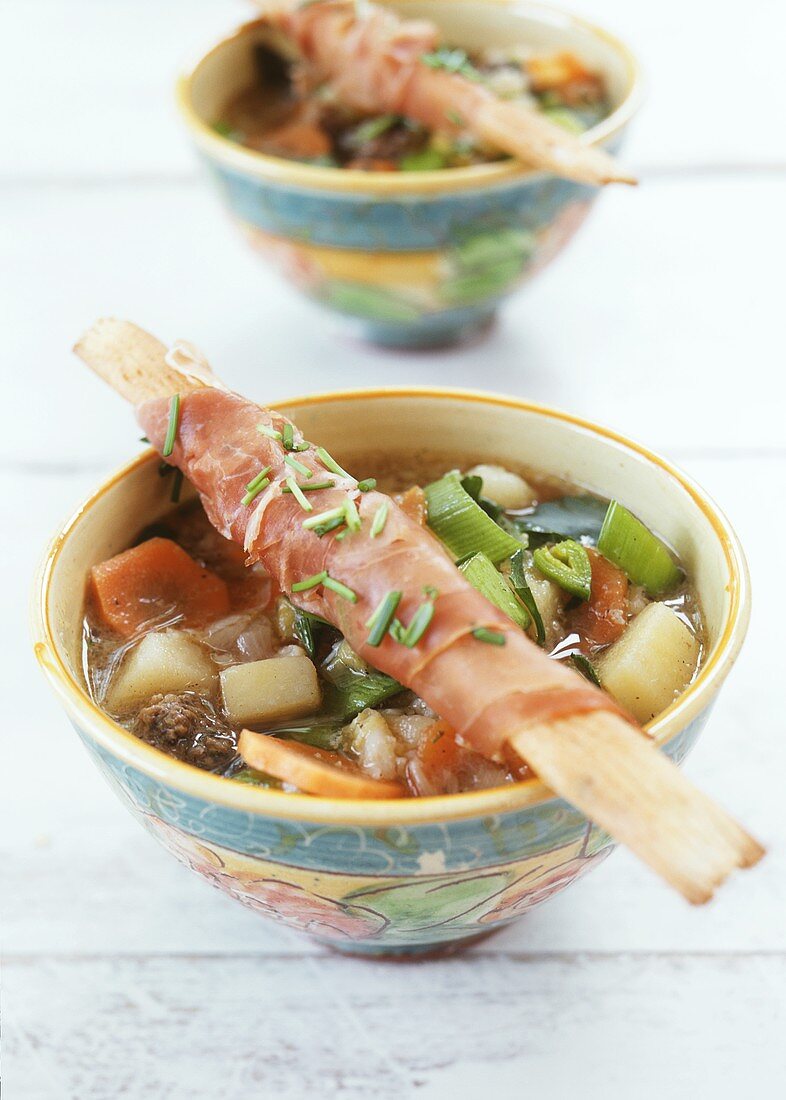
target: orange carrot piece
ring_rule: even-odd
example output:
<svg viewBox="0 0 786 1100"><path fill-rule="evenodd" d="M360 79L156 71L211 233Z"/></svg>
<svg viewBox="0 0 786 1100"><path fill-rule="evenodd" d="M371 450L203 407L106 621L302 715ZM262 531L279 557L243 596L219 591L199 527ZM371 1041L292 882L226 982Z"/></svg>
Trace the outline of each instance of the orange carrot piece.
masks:
<svg viewBox="0 0 786 1100"><path fill-rule="evenodd" d="M456 740L453 730L445 721L437 720L425 732L420 742L418 750L424 772L428 780L436 785L441 785L446 772L454 772L460 761L462 749Z"/></svg>
<svg viewBox="0 0 786 1100"><path fill-rule="evenodd" d="M238 750L244 761L253 769L265 772L309 794L342 799L382 799L403 797L407 793L400 783L369 778L339 754L290 741L282 741L270 735L243 729L238 740Z"/></svg>
<svg viewBox="0 0 786 1100"><path fill-rule="evenodd" d="M427 510L424 490L419 486L413 486L404 492L394 496L395 501L408 517L423 526L427 523Z"/></svg>
<svg viewBox="0 0 786 1100"><path fill-rule="evenodd" d="M607 645L616 640L624 631L627 620L626 613L629 582L624 573L594 549L588 549L592 571L590 600L582 605L573 612L570 625L581 637L584 649Z"/></svg>
<svg viewBox="0 0 786 1100"><path fill-rule="evenodd" d="M197 625L229 613L230 603L227 586L219 576L199 564L171 539L155 537L93 567L91 571L90 589L96 610L106 625L123 637L132 636L146 623L175 614L181 615L184 625Z"/></svg>

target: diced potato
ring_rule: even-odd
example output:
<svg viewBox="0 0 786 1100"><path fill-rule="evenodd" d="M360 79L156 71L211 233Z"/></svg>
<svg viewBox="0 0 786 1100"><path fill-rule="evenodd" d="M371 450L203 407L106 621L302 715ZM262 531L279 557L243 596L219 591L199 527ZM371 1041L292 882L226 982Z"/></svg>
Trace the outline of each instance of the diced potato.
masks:
<svg viewBox="0 0 786 1100"><path fill-rule="evenodd" d="M371 709L366 709L358 715L348 727L353 751L357 754L359 765L366 774L375 779L396 779L397 773L396 740L386 720L380 713Z"/></svg>
<svg viewBox="0 0 786 1100"><path fill-rule="evenodd" d="M215 668L203 648L184 631L168 630L148 634L127 653L110 684L106 702L109 710L119 714L157 693L176 693L198 687L210 687Z"/></svg>
<svg viewBox="0 0 786 1100"><path fill-rule="evenodd" d="M598 673L602 686L641 723L647 722L667 707L689 683L696 666L700 645L692 631L674 611L662 603L652 603L633 619L623 635L598 660Z"/></svg>
<svg viewBox="0 0 786 1100"><path fill-rule="evenodd" d="M518 509L528 507L534 503L536 495L531 486L520 476L498 465L480 464L467 471L468 476L479 476L483 482L483 496L505 509Z"/></svg>
<svg viewBox="0 0 786 1100"><path fill-rule="evenodd" d="M315 667L305 654L267 659L228 667L220 673L221 688L226 715L229 721L237 725L267 723L314 713L320 707L321 695Z"/></svg>

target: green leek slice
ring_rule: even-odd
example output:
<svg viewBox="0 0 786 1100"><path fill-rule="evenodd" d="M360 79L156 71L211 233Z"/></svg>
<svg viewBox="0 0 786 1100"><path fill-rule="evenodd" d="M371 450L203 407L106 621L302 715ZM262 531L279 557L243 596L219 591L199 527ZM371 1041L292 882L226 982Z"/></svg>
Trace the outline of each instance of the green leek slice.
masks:
<svg viewBox="0 0 786 1100"><path fill-rule="evenodd" d="M645 588L649 595L657 597L677 587L683 578L683 573L676 564L667 546L631 513L617 501L612 501L609 505L598 541L598 549L606 558L625 572L630 581Z"/></svg>
<svg viewBox="0 0 786 1100"><path fill-rule="evenodd" d="M520 550L511 558L509 581L514 592L527 609L535 626L537 644L542 646L545 642L546 636L543 619L525 575L524 564L524 550Z"/></svg>
<svg viewBox="0 0 786 1100"><path fill-rule="evenodd" d="M497 570L487 556L479 552L459 565L459 569L470 583L487 599L525 631L529 625L531 620L527 608L520 603L503 577Z"/></svg>
<svg viewBox="0 0 786 1100"><path fill-rule="evenodd" d="M555 583L571 594L585 600L589 600L591 593L591 582L592 576L590 560L585 548L573 540L569 539L549 547L540 547L533 552L533 560L535 565L544 576Z"/></svg>
<svg viewBox="0 0 786 1100"><path fill-rule="evenodd" d="M332 687L332 699L328 699L328 705L346 720L354 717L364 709L375 706L402 690L398 681L366 664L345 641L341 641L333 649L321 666L319 671Z"/></svg>
<svg viewBox="0 0 786 1100"><path fill-rule="evenodd" d="M522 547L522 542L504 530L490 518L463 487L457 473L451 472L425 488L429 526L447 547L458 561L479 552L484 554L495 565L510 557Z"/></svg>

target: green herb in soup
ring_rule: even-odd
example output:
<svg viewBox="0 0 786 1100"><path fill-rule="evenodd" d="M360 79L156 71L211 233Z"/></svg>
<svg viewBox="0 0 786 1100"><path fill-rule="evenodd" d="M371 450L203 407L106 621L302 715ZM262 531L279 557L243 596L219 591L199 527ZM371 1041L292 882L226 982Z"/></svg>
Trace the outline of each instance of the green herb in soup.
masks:
<svg viewBox="0 0 786 1100"><path fill-rule="evenodd" d="M256 51L256 81L226 103L213 128L219 135L258 152L320 166L348 168L374 172L423 172L465 166L497 160L505 156L473 134L459 110L449 108L444 113L444 125L428 126L412 118L390 113L369 114L346 104L329 84L305 81L271 49L261 46ZM422 56L422 62L431 70L461 75L493 93L498 99L536 110L571 134L580 134L606 117L611 110L603 78L589 69L571 52L540 56L527 49L469 51L452 47L442 47Z"/></svg>
<svg viewBox="0 0 786 1100"><path fill-rule="evenodd" d="M289 593L278 590L260 565L245 566L243 551L214 531L198 502L189 501L140 534L133 547L93 568L86 598L84 664L86 680L97 703L143 741L184 762L246 784L330 793L331 776L341 769L343 788L358 797L447 794L508 783L527 774L524 765L490 760L458 741L449 725L419 697L357 654L334 626L294 605ZM374 475L359 485L389 493L416 524L429 525L466 578L496 610L557 661L565 661L610 694L639 721L646 722L671 703L696 674L702 655L702 620L690 579L666 544L619 502L603 500L552 478L486 463L458 469L455 456L421 454L392 466L383 455L367 454L361 464ZM390 643L413 649L429 638L438 591L425 589L415 610L401 617L401 590L384 592L365 624L370 652ZM355 508L340 508L341 515L320 514L317 502L301 521L321 539L351 537L357 525ZM323 571L291 583L291 593L326 587L349 604L356 598L352 585ZM237 751L242 729L265 732L263 758ZM477 625L471 635L489 650L506 645L506 634L490 625ZM297 482L297 470L280 491L302 491L306 504L320 497L314 477ZM375 513L368 536L384 532L389 504L383 501ZM324 450L318 461L333 478L343 477L343 468ZM277 754L286 756L285 782Z"/></svg>

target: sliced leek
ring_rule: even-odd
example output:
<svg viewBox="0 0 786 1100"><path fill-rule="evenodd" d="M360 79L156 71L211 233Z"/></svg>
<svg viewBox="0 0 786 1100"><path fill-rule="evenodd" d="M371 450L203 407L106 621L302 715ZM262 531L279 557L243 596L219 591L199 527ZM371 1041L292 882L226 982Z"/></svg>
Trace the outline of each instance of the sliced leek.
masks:
<svg viewBox="0 0 786 1100"><path fill-rule="evenodd" d="M485 597L522 629L527 629L531 620L527 608L520 603L503 577L494 566L488 557L481 553L477 553L459 565L459 569L470 583Z"/></svg>
<svg viewBox="0 0 786 1100"><path fill-rule="evenodd" d="M683 576L666 545L632 514L617 501L612 501L609 505L598 541L598 549L606 558L625 572L630 581L645 588L648 594L655 597L663 595L678 586Z"/></svg>
<svg viewBox="0 0 786 1100"><path fill-rule="evenodd" d="M495 565L509 558L522 547L522 542L504 530L488 516L462 485L457 472L452 472L425 488L429 526L451 552L457 561L479 552L483 553Z"/></svg>

